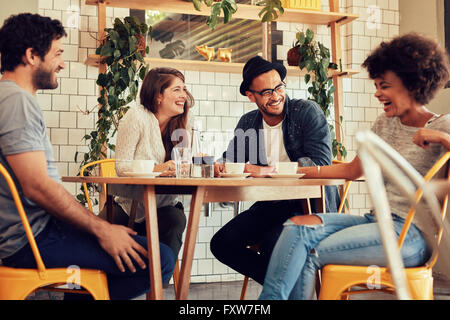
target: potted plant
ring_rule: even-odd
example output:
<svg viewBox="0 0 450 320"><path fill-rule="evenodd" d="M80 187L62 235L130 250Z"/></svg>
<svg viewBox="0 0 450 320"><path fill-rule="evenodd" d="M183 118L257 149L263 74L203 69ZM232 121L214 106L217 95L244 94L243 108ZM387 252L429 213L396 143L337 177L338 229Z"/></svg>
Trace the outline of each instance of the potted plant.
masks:
<svg viewBox="0 0 450 320"><path fill-rule="evenodd" d="M333 96L335 89L332 79L328 78L328 73L329 69L335 70L339 68L336 63L331 62L330 50L321 43L314 40L314 32L308 28L305 32L297 32L296 37L296 41L288 53L288 59L293 65L298 66L301 70L306 69L308 73L305 76L305 83L308 84L311 82L311 86L307 89L310 95L309 99L315 101L321 108L327 118L331 115L330 109L334 102ZM335 158L338 154L345 158L347 154L345 147L341 142L337 141L333 124L329 124L329 127L332 140L332 147L333 155ZM341 117L338 121L343 122Z"/></svg>
<svg viewBox="0 0 450 320"><path fill-rule="evenodd" d="M146 33L151 33L151 29L145 23L141 23L137 17L126 17L122 20L116 17L112 28L105 28L105 37L95 52L101 56L101 61L106 64L106 73L99 73L96 84L101 87L98 101L98 119L96 123L96 128L83 138L88 142L89 151L84 154L80 168L86 164L107 157L108 150L114 151L115 145L109 140L115 135L120 120L129 108L130 102L135 101L138 93L138 79L143 80L150 67L145 64L143 56L150 51L145 42ZM80 202L85 205L86 201L83 191L76 196ZM91 174L93 167L88 167L86 174ZM75 155L75 162L77 162L78 151ZM88 189L92 190L93 186L91 184Z"/></svg>

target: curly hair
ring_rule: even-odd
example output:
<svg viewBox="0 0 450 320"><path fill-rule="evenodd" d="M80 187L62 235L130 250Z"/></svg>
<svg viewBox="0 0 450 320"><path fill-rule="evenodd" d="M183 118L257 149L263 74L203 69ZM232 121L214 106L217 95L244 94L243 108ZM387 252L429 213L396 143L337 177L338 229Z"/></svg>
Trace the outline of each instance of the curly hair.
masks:
<svg viewBox="0 0 450 320"><path fill-rule="evenodd" d="M8 18L0 29L0 44L1 64L0 73L7 71L12 71L20 64L25 65L22 59L27 49L32 48L34 53L43 60L50 49L52 41L67 35L60 21L56 20L36 14L24 13L23 14L13 15Z"/></svg>
<svg viewBox="0 0 450 320"><path fill-rule="evenodd" d="M362 66L368 69L370 78L373 79L380 77L388 71L392 71L401 79L403 84L412 95L417 102L424 105L430 102L438 91L446 84L450 77L449 57L447 53L433 40L416 33L409 33L395 38L389 42L383 42L367 57Z"/></svg>

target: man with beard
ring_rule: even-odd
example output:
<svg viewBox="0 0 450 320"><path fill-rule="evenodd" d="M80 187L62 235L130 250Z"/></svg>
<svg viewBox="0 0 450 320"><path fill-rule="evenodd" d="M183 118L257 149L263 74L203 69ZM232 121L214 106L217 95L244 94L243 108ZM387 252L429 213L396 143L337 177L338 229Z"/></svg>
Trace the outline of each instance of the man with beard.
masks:
<svg viewBox="0 0 450 320"><path fill-rule="evenodd" d="M223 156L224 161L245 163L245 171L256 177L266 175L274 170L273 165L278 162L299 162L299 165L320 166L331 164L331 145L328 123L321 109L312 101L290 99L286 94L286 86L283 81L286 75L286 69L283 65L269 62L256 55L245 64L243 71L243 80L240 87L240 93L250 99L259 108L243 115L237 125L234 136ZM235 217L219 230L213 237L210 244L212 252L218 260L263 285L263 283L271 253L282 229L282 224L290 217L301 214L302 210L301 200L284 200L282 201L259 201ZM336 186L326 187L326 212L336 212L339 202L339 197ZM215 166L216 175L224 171L224 165L219 161ZM259 245L258 254L248 246ZM314 201L312 207L315 212L317 205Z"/></svg>
<svg viewBox="0 0 450 320"><path fill-rule="evenodd" d="M1 77L0 84L0 162L8 171L15 181L39 249L46 266L52 268L62 268L75 265L81 268L101 269L107 274L109 290L111 299L130 299L149 291L149 273L147 268L147 238L138 236L134 231L123 226L111 224L93 214L75 200L60 183L60 178L54 163L52 147L46 132L43 115L35 96L37 90L58 88L57 73L66 67L62 57L63 50L61 42L66 33L60 21L34 14L19 14L8 18L0 30ZM4 179L0 179L0 258L5 266L20 268L35 268L36 264L8 186ZM162 244L160 247L163 282L170 278L174 265L174 257L170 248Z"/></svg>

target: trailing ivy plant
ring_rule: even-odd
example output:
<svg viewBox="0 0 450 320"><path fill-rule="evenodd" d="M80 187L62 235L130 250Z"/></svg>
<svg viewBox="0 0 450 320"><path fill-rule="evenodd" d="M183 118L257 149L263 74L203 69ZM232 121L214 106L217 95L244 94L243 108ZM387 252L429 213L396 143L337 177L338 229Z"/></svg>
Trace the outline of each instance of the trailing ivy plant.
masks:
<svg viewBox="0 0 450 320"><path fill-rule="evenodd" d="M314 32L308 28L305 32L298 32L296 35L296 41L293 48L298 47L299 58L298 65L301 70L305 69L309 72L305 76L305 83L308 84L311 82L311 86L307 89L310 95L309 99L315 101L321 108L327 119L331 116L331 107L334 101L333 95L336 89L333 84L333 80L328 77L328 70L331 69L335 70L339 68L336 63L331 62L331 58L329 49L319 42L314 40ZM348 155L344 145L340 142L336 140L335 129L334 125L329 123L329 127L332 141L332 146L333 158L339 154L344 158ZM338 123L342 123L342 118L341 116Z"/></svg>
<svg viewBox="0 0 450 320"><path fill-rule="evenodd" d="M211 7L211 15L208 17L207 24L212 30L217 26L219 15L223 12L224 23L228 23L232 17L232 16L237 10L237 6L235 0L189 0L192 1L195 9L199 11L201 10L202 3L204 3L207 7ZM277 11L282 15L284 11L280 0L262 0L256 4L263 7L259 14L262 22L267 22L275 20L279 17Z"/></svg>
<svg viewBox="0 0 450 320"><path fill-rule="evenodd" d="M112 28L105 28L105 36L100 45L96 50L96 54L100 55L102 62L106 64L106 73L99 73L96 84L101 88L98 100L98 118L95 129L83 137L88 143L89 150L84 154L80 168L86 164L107 157L108 150L115 151L115 145L110 141L117 131L119 122L128 109L131 102L136 100L138 91L139 79L143 80L149 68L145 63L143 58L150 49L145 44L145 39L148 31L151 35L151 29L145 23L141 23L137 17L126 17L122 20L116 17ZM83 191L76 197L84 205L86 201ZM94 168L90 167L84 172L89 175ZM89 185L89 190L93 191L93 185ZM78 152L74 157L77 163Z"/></svg>

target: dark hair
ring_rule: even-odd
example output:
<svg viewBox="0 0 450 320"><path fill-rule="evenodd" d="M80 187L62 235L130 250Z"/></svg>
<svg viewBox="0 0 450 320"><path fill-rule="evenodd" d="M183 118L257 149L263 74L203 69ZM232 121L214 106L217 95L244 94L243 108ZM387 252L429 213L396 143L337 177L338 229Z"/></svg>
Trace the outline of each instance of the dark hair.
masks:
<svg viewBox="0 0 450 320"><path fill-rule="evenodd" d="M157 113L158 109L157 97L164 92L164 90L170 86L176 76L184 82L185 82L184 75L179 70L171 68L153 68L148 73L144 79L140 93L140 102L146 109L153 113ZM187 98L184 106L184 110L183 114L178 115L170 119L162 135L163 144L166 152L166 161L171 159L171 153L173 148L177 141L172 141L171 138L172 133L177 129L186 129L187 117L189 108L194 105L194 98L187 90Z"/></svg>
<svg viewBox="0 0 450 320"><path fill-rule="evenodd" d="M430 102L438 91L444 86L450 77L449 60L447 53L433 40L415 33L411 33L395 38L389 42L382 42L379 47L372 52L367 58L362 65L368 70L370 78L373 79L380 77L388 71L392 71L401 79L403 84L412 95L417 102L424 105Z"/></svg>
<svg viewBox="0 0 450 320"><path fill-rule="evenodd" d="M24 14L12 15L6 20L0 30L0 44L1 64L0 73L7 71L12 71L20 64L26 65L22 59L27 49L32 48L34 53L38 55L43 61L45 56L51 48L52 41L67 35L60 21L52 19L48 17L44 17L37 14L23 13Z"/></svg>

